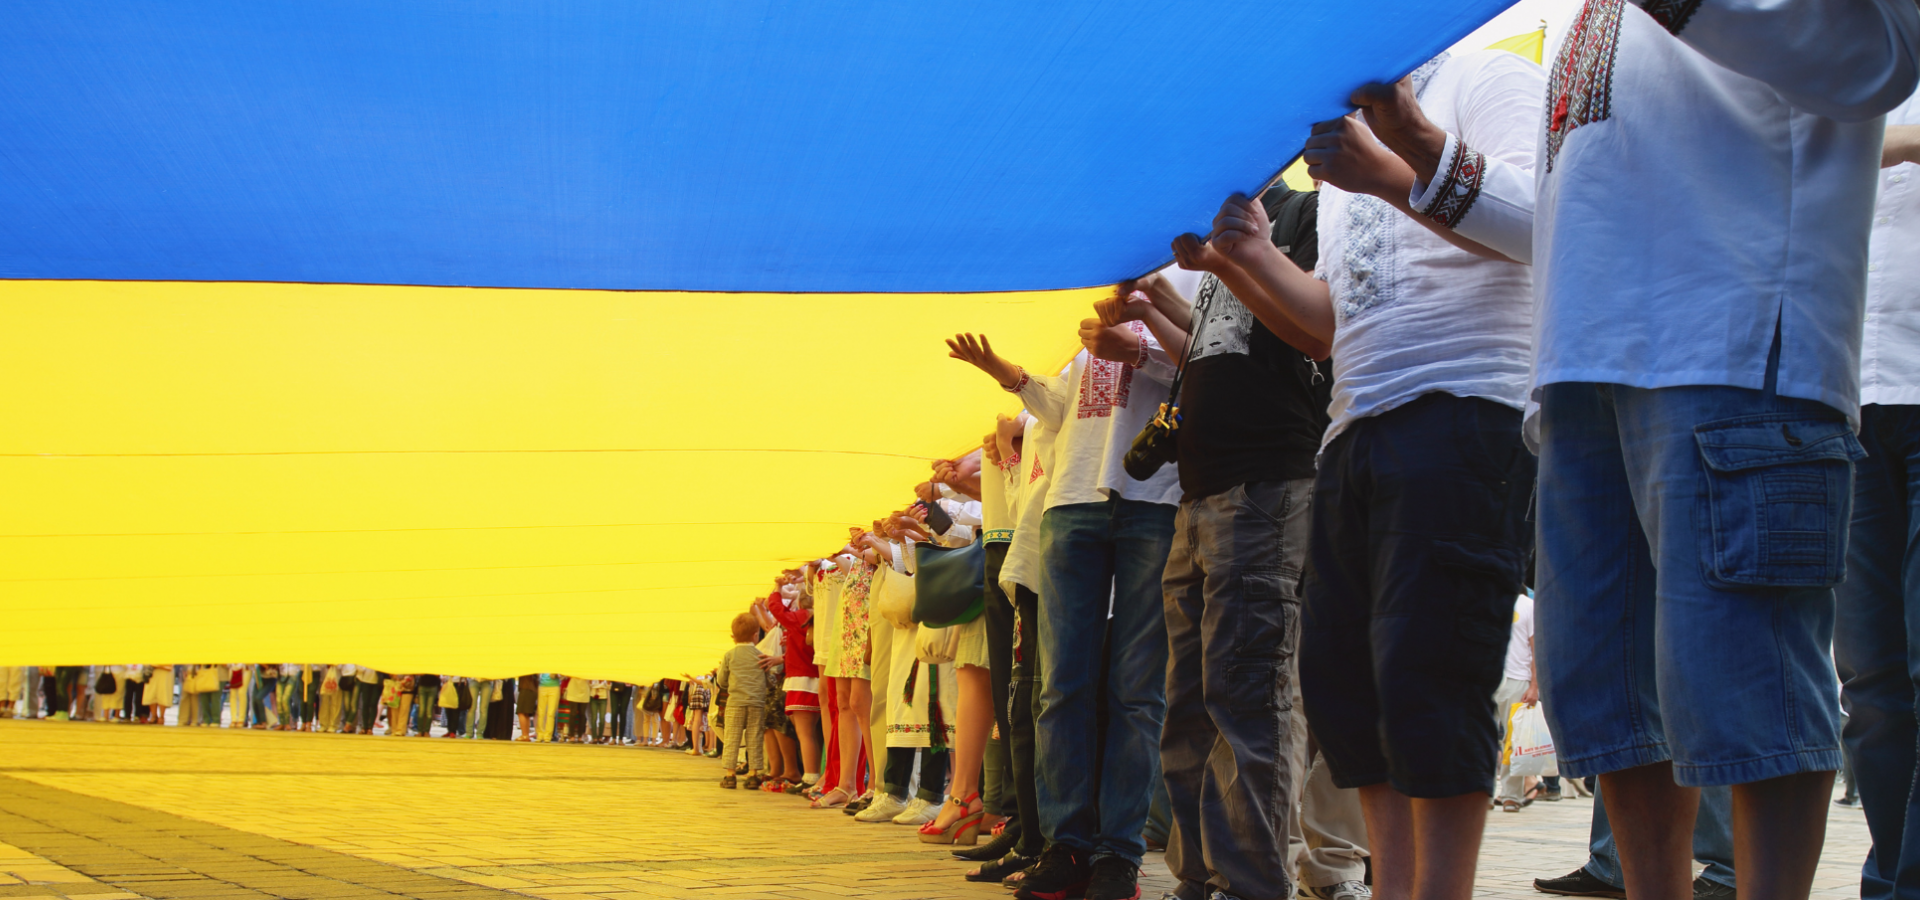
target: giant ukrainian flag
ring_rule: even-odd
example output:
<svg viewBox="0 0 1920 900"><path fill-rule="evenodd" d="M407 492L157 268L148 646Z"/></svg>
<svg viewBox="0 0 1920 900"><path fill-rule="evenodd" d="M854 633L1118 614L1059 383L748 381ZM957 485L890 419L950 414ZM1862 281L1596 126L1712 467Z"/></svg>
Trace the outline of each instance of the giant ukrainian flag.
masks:
<svg viewBox="0 0 1920 900"><path fill-rule="evenodd" d="M233 0L0 0L0 546L0 664L272 660L364 662L392 669L498 675L544 670L637 680L709 667L728 642L725 623L785 565L835 548L846 529L900 503L932 458L964 451L1012 401L943 353L941 336L983 330L1015 360L1053 367L1075 350L1071 331L1103 286L1161 265L1173 234L1205 228L1223 195L1259 187L1296 154L1309 123L1342 113L1352 85L1404 73L1498 11L1502 0L1261 0L1257 2L784 2Z"/></svg>

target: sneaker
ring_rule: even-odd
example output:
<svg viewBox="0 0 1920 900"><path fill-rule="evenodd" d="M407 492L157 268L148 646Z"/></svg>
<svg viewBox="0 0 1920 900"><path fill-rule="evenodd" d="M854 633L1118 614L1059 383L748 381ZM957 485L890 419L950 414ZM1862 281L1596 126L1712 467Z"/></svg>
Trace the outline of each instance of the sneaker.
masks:
<svg viewBox="0 0 1920 900"><path fill-rule="evenodd" d="M895 824L919 827L933 821L937 817L939 810L939 805L916 797L906 805L905 809L890 820Z"/></svg>
<svg viewBox="0 0 1920 900"><path fill-rule="evenodd" d="M724 789L737 789L736 775L730 773L721 778L719 784Z"/></svg>
<svg viewBox="0 0 1920 900"><path fill-rule="evenodd" d="M1594 876L1583 867L1561 877L1550 879L1534 879L1534 888L1541 892L1566 896L1605 897L1623 900L1626 896L1624 889L1606 883Z"/></svg>
<svg viewBox="0 0 1920 900"><path fill-rule="evenodd" d="M1315 887L1300 886L1299 893L1300 897L1315 900L1371 900L1371 889L1364 882L1357 880L1350 880L1327 886Z"/></svg>
<svg viewBox="0 0 1920 900"><path fill-rule="evenodd" d="M890 821L908 808L908 803L891 794L882 793L868 804L865 808L853 817L855 821L865 823L880 823Z"/></svg>
<svg viewBox="0 0 1920 900"><path fill-rule="evenodd" d="M1088 885L1084 893L1085 900L1139 900L1138 867L1127 860L1118 856L1108 855L1096 859L1091 867Z"/></svg>
<svg viewBox="0 0 1920 900"><path fill-rule="evenodd" d="M1734 888L1725 886L1698 876L1693 883L1693 900L1735 900L1736 893Z"/></svg>
<svg viewBox="0 0 1920 900"><path fill-rule="evenodd" d="M1064 845L1056 844L1045 848L1039 861L1020 881L1015 894L1016 900L1065 900L1079 895L1089 882L1090 868L1080 852Z"/></svg>
<svg viewBox="0 0 1920 900"><path fill-rule="evenodd" d="M755 791L760 790L765 781L761 776L755 774L747 776L741 784L742 789L750 791Z"/></svg>

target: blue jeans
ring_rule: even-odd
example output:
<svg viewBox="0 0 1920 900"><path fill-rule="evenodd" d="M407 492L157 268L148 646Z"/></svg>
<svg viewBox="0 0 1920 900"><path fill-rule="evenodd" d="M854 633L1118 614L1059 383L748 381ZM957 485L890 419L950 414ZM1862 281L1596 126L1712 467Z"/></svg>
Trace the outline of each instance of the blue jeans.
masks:
<svg viewBox="0 0 1920 900"><path fill-rule="evenodd" d="M1540 416L1536 647L1543 704L1557 742L1561 774L1576 777L1671 761L1676 782L1689 786L1736 784L1840 767L1837 682L1830 651L1834 625L1833 587L1842 580L1853 467L1862 450L1841 413L1817 402L1722 385L1643 389L1609 384L1559 383L1544 386Z"/></svg>
<svg viewBox="0 0 1920 900"><path fill-rule="evenodd" d="M1730 889L1736 887L1730 819L1731 790L1724 786L1702 788L1693 833L1693 858L1705 864L1701 877ZM1590 843L1590 859L1584 868L1591 875L1616 888L1624 888L1624 881L1610 825L1596 784L1593 808Z"/></svg>
<svg viewBox="0 0 1920 900"><path fill-rule="evenodd" d="M1138 865L1146 849L1141 837L1154 783L1160 780L1159 743L1165 708L1164 688L1168 646L1160 585L1174 530L1175 506L1114 498L1104 502L1058 506L1046 511L1040 524L1042 563L1038 632L1042 669L1036 728L1037 797L1041 832L1046 839L1094 857L1116 855ZM1096 724L1097 704L1105 704L1109 718L1103 744ZM1107 672L1105 697L1096 695L1103 667ZM1102 635L1108 658L1101 659Z"/></svg>
<svg viewBox="0 0 1920 900"><path fill-rule="evenodd" d="M1920 678L1920 553L1917 548L1920 501L1920 406L1871 406L1863 408L1861 436L1868 455L1857 467L1846 582L1838 589L1834 652L1851 716L1844 730L1873 844L1862 871L1862 900L1920 896L1920 795L1916 795L1916 700Z"/></svg>

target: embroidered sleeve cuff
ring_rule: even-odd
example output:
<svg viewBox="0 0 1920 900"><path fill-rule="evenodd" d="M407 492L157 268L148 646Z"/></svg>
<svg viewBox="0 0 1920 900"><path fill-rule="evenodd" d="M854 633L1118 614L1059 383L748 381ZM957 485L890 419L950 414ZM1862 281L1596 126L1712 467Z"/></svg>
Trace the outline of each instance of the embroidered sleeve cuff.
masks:
<svg viewBox="0 0 1920 900"><path fill-rule="evenodd" d="M1010 393L1019 394L1031 381L1030 377L1022 366L1019 370L1019 377L1015 384L1009 387L1003 386L1003 389Z"/></svg>
<svg viewBox="0 0 1920 900"><path fill-rule="evenodd" d="M1416 183L1416 194L1409 199L1412 208L1445 228L1456 229L1479 198L1488 166L1484 156L1449 134L1441 156L1447 168L1438 173L1434 183L1426 186L1423 192Z"/></svg>

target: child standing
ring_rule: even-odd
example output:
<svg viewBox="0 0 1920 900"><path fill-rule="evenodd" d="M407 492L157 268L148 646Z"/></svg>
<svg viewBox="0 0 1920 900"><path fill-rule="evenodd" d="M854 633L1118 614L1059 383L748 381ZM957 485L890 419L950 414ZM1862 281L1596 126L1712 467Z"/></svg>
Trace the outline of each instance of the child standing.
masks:
<svg viewBox="0 0 1920 900"><path fill-rule="evenodd" d="M736 616L731 625L732 636L736 643L723 657L717 671L716 686L728 693L723 760L727 773L721 780L721 787L736 788L735 772L739 753L745 752L749 759L749 773L744 788L756 791L762 784L766 767L763 742L766 708L768 700L767 679L760 666L762 655L755 643L758 637L758 621L750 611Z"/></svg>

